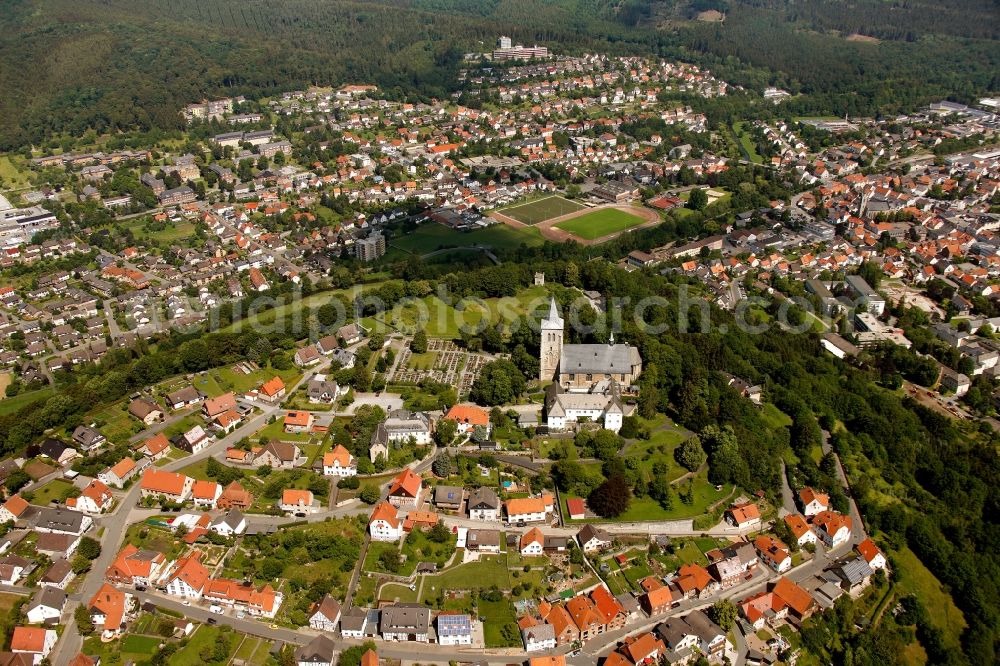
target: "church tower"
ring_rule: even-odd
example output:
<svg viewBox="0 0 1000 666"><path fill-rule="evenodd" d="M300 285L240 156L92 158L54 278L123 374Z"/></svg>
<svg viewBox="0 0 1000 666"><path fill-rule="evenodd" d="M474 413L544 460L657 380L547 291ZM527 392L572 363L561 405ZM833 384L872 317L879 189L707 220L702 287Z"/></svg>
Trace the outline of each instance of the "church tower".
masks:
<svg viewBox="0 0 1000 666"><path fill-rule="evenodd" d="M550 307L548 315L541 322L540 368L539 381L547 381L556 380L562 350L564 331L564 320L560 317L554 297L550 301Z"/></svg>

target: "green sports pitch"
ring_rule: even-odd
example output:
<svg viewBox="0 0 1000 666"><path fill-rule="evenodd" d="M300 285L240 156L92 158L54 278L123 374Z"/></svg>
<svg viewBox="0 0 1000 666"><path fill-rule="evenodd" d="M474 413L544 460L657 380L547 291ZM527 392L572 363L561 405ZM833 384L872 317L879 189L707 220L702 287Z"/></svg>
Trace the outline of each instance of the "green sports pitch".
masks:
<svg viewBox="0 0 1000 666"><path fill-rule="evenodd" d="M643 224L645 220L641 217L615 208L604 208L561 222L555 225L558 229L562 230L586 240L593 240Z"/></svg>
<svg viewBox="0 0 1000 666"><path fill-rule="evenodd" d="M583 209L585 206L558 196L551 196L526 203L514 205L501 210L502 214L528 225L533 225Z"/></svg>

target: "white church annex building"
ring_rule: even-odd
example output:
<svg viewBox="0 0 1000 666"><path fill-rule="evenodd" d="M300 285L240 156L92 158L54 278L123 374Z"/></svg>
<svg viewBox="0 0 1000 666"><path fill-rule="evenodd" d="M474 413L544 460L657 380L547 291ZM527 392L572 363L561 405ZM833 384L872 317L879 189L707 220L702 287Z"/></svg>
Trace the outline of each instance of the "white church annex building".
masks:
<svg viewBox="0 0 1000 666"><path fill-rule="evenodd" d="M550 302L549 314L541 321L540 382L552 381L546 390L546 423L550 430L563 430L570 424L584 420L601 424L607 429L616 432L620 429L627 409L621 398L621 388L631 386L641 373L642 363L638 348L624 344L615 344L613 336L608 344L564 344L564 323L553 298Z"/></svg>

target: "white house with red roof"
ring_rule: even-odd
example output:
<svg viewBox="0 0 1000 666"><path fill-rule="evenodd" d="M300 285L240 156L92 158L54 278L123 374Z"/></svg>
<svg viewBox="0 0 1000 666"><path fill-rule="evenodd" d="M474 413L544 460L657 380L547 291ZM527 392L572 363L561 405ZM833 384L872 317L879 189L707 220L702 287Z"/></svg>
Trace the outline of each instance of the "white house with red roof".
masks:
<svg viewBox="0 0 1000 666"><path fill-rule="evenodd" d="M861 557L865 559L869 566L873 570L880 569L887 570L887 560L883 552L874 542L871 538L867 538L856 546L855 549Z"/></svg>
<svg viewBox="0 0 1000 666"><path fill-rule="evenodd" d="M402 534L402 522L397 517L397 508L385 500L375 507L369 521L368 527L372 540L387 542L391 542L398 541Z"/></svg>
<svg viewBox="0 0 1000 666"><path fill-rule="evenodd" d="M831 510L825 510L813 516L812 523L814 530L819 538L830 548L836 548L850 540L853 526L852 518Z"/></svg>
<svg viewBox="0 0 1000 666"><path fill-rule="evenodd" d="M86 513L98 514L110 509L113 503L113 496L108 486L98 479L94 479L87 487L82 490L80 496L66 499L66 505L69 509Z"/></svg>
<svg viewBox="0 0 1000 666"><path fill-rule="evenodd" d="M798 494L803 514L807 517L813 516L829 508L830 502L828 494L819 492L808 486L801 489Z"/></svg>

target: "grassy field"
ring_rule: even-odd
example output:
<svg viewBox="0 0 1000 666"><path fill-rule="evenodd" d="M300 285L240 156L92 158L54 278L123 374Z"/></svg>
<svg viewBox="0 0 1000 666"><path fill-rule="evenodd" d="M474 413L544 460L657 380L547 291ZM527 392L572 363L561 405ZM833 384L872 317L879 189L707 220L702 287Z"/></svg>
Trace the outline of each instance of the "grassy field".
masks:
<svg viewBox="0 0 1000 666"><path fill-rule="evenodd" d="M942 631L945 644L953 649L958 650L960 645L960 636L966 625L962 611L955 605L951 596L933 574L908 547L892 553L892 560L896 567L897 580L896 584L898 596L913 594L922 602L932 623Z"/></svg>
<svg viewBox="0 0 1000 666"><path fill-rule="evenodd" d="M503 634L504 625L514 625L513 635L517 636L516 625L516 618L513 604L507 599L496 602L479 601L479 615L484 625L484 636L486 647L516 647L520 645L520 641L514 642L505 638Z"/></svg>
<svg viewBox="0 0 1000 666"><path fill-rule="evenodd" d="M301 375L300 369L294 367L284 370L274 370L269 366L261 368L248 374L239 373L234 370L234 366L227 366L210 371L209 375L215 380L218 386L228 391L244 392L252 389L276 376L280 377L288 389Z"/></svg>
<svg viewBox="0 0 1000 666"><path fill-rule="evenodd" d="M557 228L587 240L592 240L642 224L644 220L636 215L612 208L605 208L588 213L557 224Z"/></svg>
<svg viewBox="0 0 1000 666"><path fill-rule="evenodd" d="M556 195L525 203L518 204L505 208L500 211L505 215L525 224L534 225L547 220L574 212L586 208L581 204L568 200L560 196Z"/></svg>
<svg viewBox="0 0 1000 666"><path fill-rule="evenodd" d="M233 632L224 632L218 627L202 625L192 634L187 645L179 650L171 657L170 662L171 666L203 666L205 661L201 654L205 648L211 647L224 640L228 641L228 654L230 658L237 644L238 635ZM227 658L224 663L229 663Z"/></svg>
<svg viewBox="0 0 1000 666"><path fill-rule="evenodd" d="M30 185L26 171L19 169L12 161L9 155L0 156L0 177L3 181L5 187L16 189L26 187Z"/></svg>
<svg viewBox="0 0 1000 666"><path fill-rule="evenodd" d="M752 162L756 164L762 163L764 159L757 151L756 145L749 133L744 130L745 123L741 121L733 124L733 129L741 145L746 152Z"/></svg>
<svg viewBox="0 0 1000 666"><path fill-rule="evenodd" d="M443 248L477 245L488 245L495 249L510 249L517 248L523 243L529 246L539 245L544 241L536 229L518 229L502 224L493 225L488 228L467 232L457 231L436 223L425 223L412 233L391 240L390 246L414 254L422 255Z"/></svg>
<svg viewBox="0 0 1000 666"><path fill-rule="evenodd" d="M437 358L437 352L426 352L421 354L412 354L407 365L408 369L425 370L429 370L433 368Z"/></svg>
<svg viewBox="0 0 1000 666"><path fill-rule="evenodd" d="M8 398L0 398L0 416L11 414L26 406L48 398L54 393L53 387L46 387L41 389L20 394L16 396Z"/></svg>
<svg viewBox="0 0 1000 666"><path fill-rule="evenodd" d="M48 506L53 499L57 499L61 501L65 500L67 492L74 488L73 484L63 479L54 479L34 491L33 503L42 506Z"/></svg>
<svg viewBox="0 0 1000 666"><path fill-rule="evenodd" d="M410 334L422 327L430 338L459 339L462 326L473 329L486 317L493 323L502 322L506 324L513 318L522 317L534 309L547 307L548 292L545 287L535 286L523 290L513 297L487 299L463 303L460 310L434 295L402 302L388 312L365 318L361 322L365 327L382 332L399 331ZM416 364L426 364L434 354L430 352L411 359L411 369Z"/></svg>

